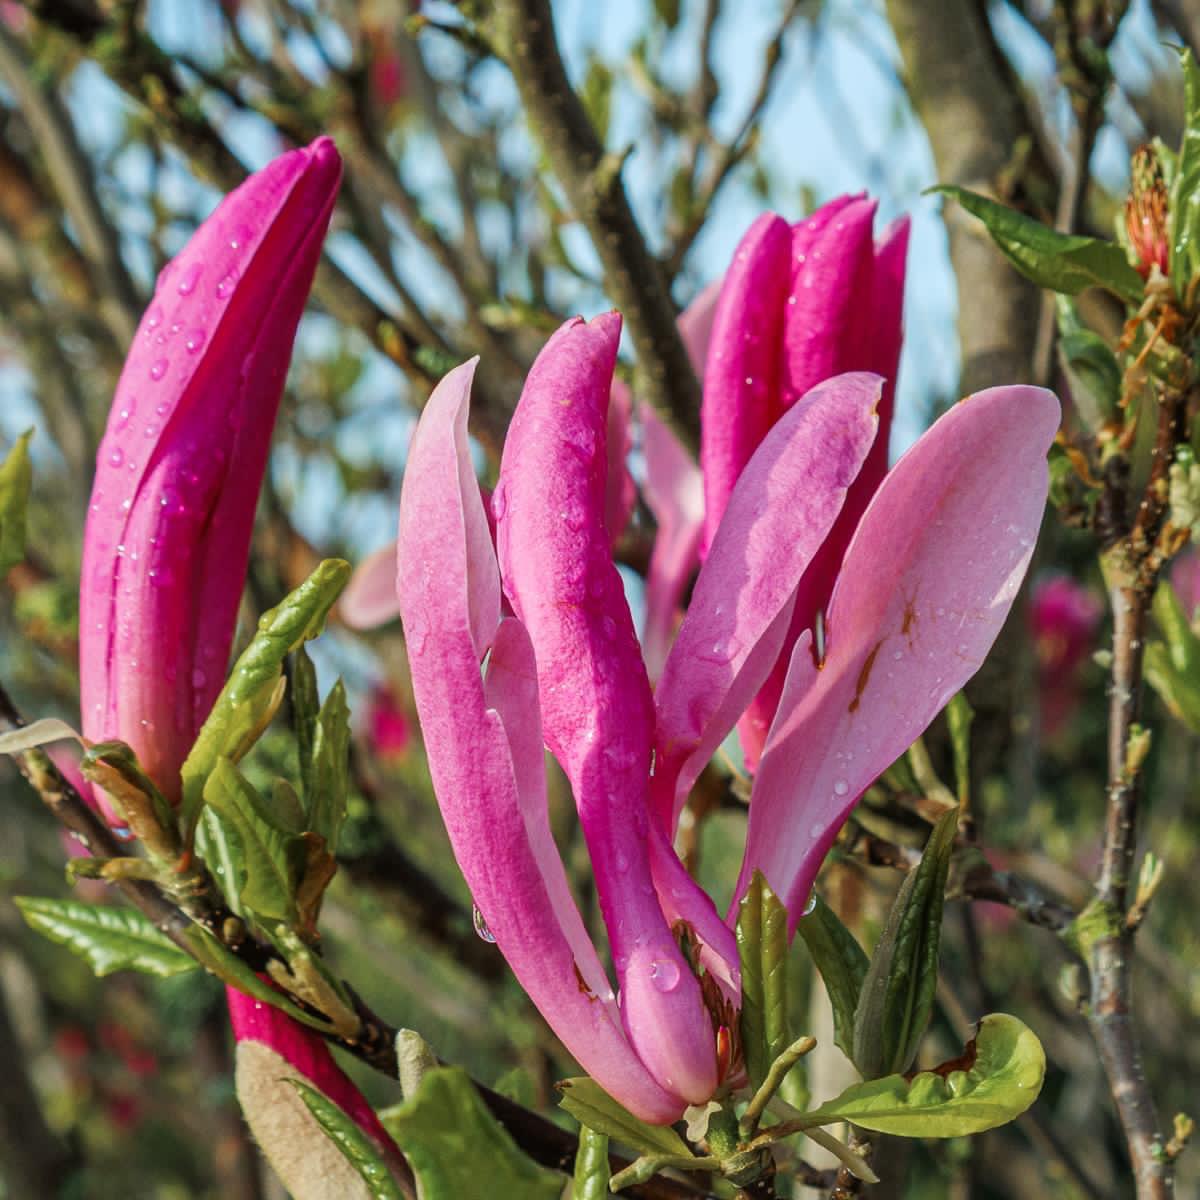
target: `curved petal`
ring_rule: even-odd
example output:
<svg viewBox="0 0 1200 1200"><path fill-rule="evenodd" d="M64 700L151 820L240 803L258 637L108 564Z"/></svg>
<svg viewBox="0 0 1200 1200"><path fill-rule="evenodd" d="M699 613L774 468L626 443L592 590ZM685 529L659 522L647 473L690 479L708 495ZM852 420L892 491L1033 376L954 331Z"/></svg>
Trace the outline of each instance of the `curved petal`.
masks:
<svg viewBox="0 0 1200 1200"><path fill-rule="evenodd" d="M572 783L621 986L623 1018L632 1043L654 1077L695 1104L710 1099L716 1083L715 1038L699 987L655 899L648 860L646 798L653 732L653 704L633 624L604 526L606 413L620 332L620 318L614 312L587 323L571 320L556 332L533 365L507 436L493 505L497 520L497 543L505 591L531 639L536 656L546 742Z"/></svg>
<svg viewBox="0 0 1200 1200"><path fill-rule="evenodd" d="M701 290L679 316L677 326L697 379L704 380L707 359L717 307L724 284L723 279L709 284Z"/></svg>
<svg viewBox="0 0 1200 1200"><path fill-rule="evenodd" d="M774 426L742 474L694 590L692 600L669 657L657 693L658 751L655 776L655 814L664 829L671 832L692 783L764 680L783 643L796 586L829 531L875 436L881 380L873 375L851 373L816 387Z"/></svg>
<svg viewBox="0 0 1200 1200"><path fill-rule="evenodd" d="M434 787L454 853L486 925L527 993L568 1049L603 1088L643 1119L663 1123L677 1119L686 1102L654 1081L626 1037L602 969L572 900L546 823L540 725L530 646L517 622L500 622L499 574L480 495L471 470L465 425L473 361L451 372L434 391L418 426L405 474L401 497L398 558L407 565L396 577L402 621L407 640L414 693ZM480 674L480 662L491 651L487 692Z"/></svg>
<svg viewBox="0 0 1200 1200"><path fill-rule="evenodd" d="M607 472L605 507L605 523L611 543L615 544L627 527L637 500L637 489L628 465L628 456L632 446L631 424L633 403L631 391L625 381L613 379L608 409L606 442Z"/></svg>
<svg viewBox="0 0 1200 1200"><path fill-rule="evenodd" d="M645 616L643 630L643 652L650 681L658 680L665 663L679 605L698 556L704 511L703 483L700 471L671 429L647 403L640 410L646 468L644 497L658 524L647 575Z"/></svg>
<svg viewBox="0 0 1200 1200"><path fill-rule="evenodd" d="M848 549L828 613L826 659L821 671L814 667L805 637L796 646L778 714L768 737L752 797L746 852L736 894L741 894L757 868L789 906L793 929L824 855L857 798L927 727L946 702L978 669L1000 630L1031 558L1047 492L1046 454L1061 415L1054 395L1041 389L1016 386L981 391L948 411L892 469L870 505Z"/></svg>
<svg viewBox="0 0 1200 1200"><path fill-rule="evenodd" d="M800 583L784 651L738 725L747 770L755 772L769 726L777 710L794 643L804 629L813 629L817 612L826 607L849 541L887 470L889 441L902 332L902 308L909 221L905 217L891 224L873 253L873 272L864 293L827 291L827 275L819 273L813 282L822 291L821 312L811 312L813 322L823 322L830 336L819 352L810 342L805 371L815 384L818 370L871 370L885 379L878 413L879 433L832 529ZM810 258L823 253L821 260L830 271L839 263L846 269L842 281L863 288L862 269L874 211L873 202L845 197L818 211L824 222L812 230L813 220L797 228L797 241L804 237ZM821 248L843 236L836 253Z"/></svg>
<svg viewBox="0 0 1200 1200"><path fill-rule="evenodd" d="M758 218L743 237L722 285L713 316L708 356L705 364L701 428L701 460L705 493L705 527L701 556L706 556L739 476L782 411L780 404L781 355L787 294L790 281L791 229L782 218L769 212Z"/></svg>
<svg viewBox="0 0 1200 1200"><path fill-rule="evenodd" d="M366 556L355 569L338 603L338 610L345 624L352 629L367 630L380 626L396 618L399 612L395 589L397 570L396 545L392 542Z"/></svg>

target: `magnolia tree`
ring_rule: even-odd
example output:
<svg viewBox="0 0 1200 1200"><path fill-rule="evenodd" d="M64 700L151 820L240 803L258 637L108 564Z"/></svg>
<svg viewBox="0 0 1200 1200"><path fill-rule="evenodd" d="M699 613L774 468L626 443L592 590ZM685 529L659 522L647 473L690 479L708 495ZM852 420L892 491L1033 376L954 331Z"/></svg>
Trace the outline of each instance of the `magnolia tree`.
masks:
<svg viewBox="0 0 1200 1200"><path fill-rule="evenodd" d="M831 3L771 11L762 46L742 45L733 4L622 6L593 19L627 28L618 50L568 5L219 4L41 3L0 5L0 270L8 448L0 470L0 566L6 573L0 747L16 765L5 799L0 1121L4 1195L294 1197L641 1197L1171 1195L1188 1188L1186 1096L1195 1085L1194 763L1200 726L1200 592L1188 543L1200 520L1200 471L1192 452L1200 269L1200 75L1185 7L888 5L888 19ZM878 95L834 110L837 131L864 105L898 103L934 151L918 182L941 199L833 193L814 147L807 201L790 186L768 144L800 50L836 84L846 48L884 54ZM957 279L962 400L940 395L937 358L954 337L918 310L944 265L898 199L929 225L940 202ZM1133 91L1120 58L1172 38ZM1021 77L1040 42L1055 61L1038 97ZM851 181L869 177L852 141L831 154Z"/></svg>

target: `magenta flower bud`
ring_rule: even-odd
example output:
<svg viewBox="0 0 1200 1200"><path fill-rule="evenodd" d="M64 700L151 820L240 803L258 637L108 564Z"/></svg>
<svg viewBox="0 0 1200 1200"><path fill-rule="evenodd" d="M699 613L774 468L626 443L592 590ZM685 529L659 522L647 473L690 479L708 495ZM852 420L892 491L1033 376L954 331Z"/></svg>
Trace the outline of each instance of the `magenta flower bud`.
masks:
<svg viewBox="0 0 1200 1200"><path fill-rule="evenodd" d="M282 155L227 196L162 273L122 372L99 453L84 542L80 604L81 717L85 738L127 741L164 794L177 799L179 768L222 685L246 570L255 507L298 322L313 279L341 175L341 161L330 138L320 138L309 147Z"/></svg>

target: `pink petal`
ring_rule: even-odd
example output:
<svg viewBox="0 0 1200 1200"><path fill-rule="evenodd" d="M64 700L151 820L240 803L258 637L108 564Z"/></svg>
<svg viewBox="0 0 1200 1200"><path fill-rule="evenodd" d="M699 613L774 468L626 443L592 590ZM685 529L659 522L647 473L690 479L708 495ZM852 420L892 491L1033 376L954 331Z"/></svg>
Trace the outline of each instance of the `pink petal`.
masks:
<svg viewBox="0 0 1200 1200"><path fill-rule="evenodd" d="M526 992L572 1054L605 1089L643 1119L665 1124L678 1118L686 1101L655 1082L626 1038L608 983L574 904L548 826L542 758L542 737L532 647L517 621L500 622L499 575L481 499L471 471L466 429L469 388L474 362L452 371L435 390L418 425L402 488L398 556L407 566L396 578L403 624L408 644L413 687L434 787L454 852L481 915ZM479 662L490 652L486 695Z"/></svg>
<svg viewBox="0 0 1200 1200"><path fill-rule="evenodd" d="M680 335L697 377L703 382L716 313L724 281L717 280L703 288L679 316L677 323Z"/></svg>
<svg viewBox="0 0 1200 1200"><path fill-rule="evenodd" d="M781 355L787 292L790 280L791 230L783 219L768 212L755 221L742 240L723 283L713 317L703 391L701 453L706 509L702 556L711 545L738 477L780 414Z"/></svg>
<svg viewBox="0 0 1200 1200"><path fill-rule="evenodd" d="M621 380L613 379L608 410L606 442L607 464L607 477L605 507L605 524L614 545L627 527L637 500L637 490L628 465L628 457L632 444L630 425L632 416L632 395L628 386Z"/></svg>
<svg viewBox="0 0 1200 1200"><path fill-rule="evenodd" d="M1041 389L1015 386L986 390L955 406L932 427L890 472L868 509L847 552L828 613L826 661L819 671L813 664L807 635L797 644L776 720L770 731L753 792L746 850L737 895L758 868L789 905L794 928L825 853L861 792L908 747L981 664L999 632L1031 558L1047 492L1045 456L1061 415L1054 395Z"/></svg>
<svg viewBox="0 0 1200 1200"><path fill-rule="evenodd" d="M879 433L832 530L800 583L784 652L738 725L747 770L755 771L764 740L778 706L794 643L804 629L813 629L817 612L826 607L848 543L887 470L889 440L902 335L902 303L909 224L905 217L891 225L874 252L872 276L864 282L863 263L870 263L868 242L874 211L874 202L846 197L824 206L811 220L797 227L796 240L806 258L796 295L810 297L789 311L789 322L803 315L828 333L825 339L808 338L799 342L806 356L792 356L795 385L818 382L820 371L872 370L886 380L879 408ZM831 273L839 262L846 273L836 283L852 285L841 290L831 282ZM870 309L864 307L864 296L870 295ZM793 352L798 341L793 330Z"/></svg>
<svg viewBox="0 0 1200 1200"><path fill-rule="evenodd" d="M674 632L679 605L698 556L704 513L703 481L698 468L668 425L645 403L640 408L646 475L643 489L646 503L656 519L657 529L647 576L643 647L647 672L652 682L660 676Z"/></svg>
<svg viewBox="0 0 1200 1200"><path fill-rule="evenodd" d="M687 794L698 775L765 678L783 643L797 583L830 529L876 434L875 410L883 382L875 375L844 375L815 388L775 425L741 475L696 586L656 694L659 746L655 775L655 812L664 829L671 832Z"/></svg>
<svg viewBox="0 0 1200 1200"><path fill-rule="evenodd" d="M256 501L297 324L313 278L340 177L341 163L331 140L322 137L307 148L282 155L228 196L160 276L155 299L141 323L121 377L99 453L84 545L80 610L82 719L85 735L94 739L118 737L130 743L166 795L178 794L177 770L222 684L244 579Z"/></svg>
<svg viewBox="0 0 1200 1200"><path fill-rule="evenodd" d="M620 318L614 312L587 323L571 320L552 337L532 367L507 437L493 505L497 520L497 543L505 591L530 636L536 656L546 742L572 783L622 990L622 1012L631 1041L654 1078L695 1104L710 1099L717 1080L713 1032L698 986L655 899L647 851L646 795L653 730L651 695L631 617L604 526L606 412L620 332Z"/></svg>
<svg viewBox="0 0 1200 1200"><path fill-rule="evenodd" d="M395 591L395 582L397 571L396 546L394 541L366 556L355 569L340 599L338 609L346 625L355 630L368 630L382 625L396 618L399 610Z"/></svg>

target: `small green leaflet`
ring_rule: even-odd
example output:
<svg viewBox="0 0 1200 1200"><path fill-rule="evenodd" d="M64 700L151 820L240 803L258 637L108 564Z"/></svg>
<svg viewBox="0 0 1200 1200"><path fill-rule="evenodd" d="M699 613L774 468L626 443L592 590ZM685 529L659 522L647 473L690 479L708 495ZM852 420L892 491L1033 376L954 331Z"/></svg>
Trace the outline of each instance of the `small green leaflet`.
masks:
<svg viewBox="0 0 1200 1200"><path fill-rule="evenodd" d="M282 699L282 664L287 655L322 631L327 614L349 578L350 566L342 560L323 560L308 579L260 619L257 633L236 663L181 770L183 789L181 813L189 839L203 802L204 786L218 759L224 757L236 762L249 750L271 720Z"/></svg>
<svg viewBox="0 0 1200 1200"><path fill-rule="evenodd" d="M331 689L317 716L311 750L312 758L306 802L308 806L308 828L321 836L331 853L335 852L346 810L349 784L349 768L350 714L343 682L339 679Z"/></svg>
<svg viewBox="0 0 1200 1200"><path fill-rule="evenodd" d="M609 1139L607 1135L581 1125L579 1136L579 1144L575 1159L572 1187L572 1200L605 1200L609 1194L609 1184L611 1172L608 1154Z"/></svg>
<svg viewBox="0 0 1200 1200"><path fill-rule="evenodd" d="M1031 1106L1041 1090L1046 1064L1044 1051L1036 1035L1018 1019L1008 1014L992 1014L982 1019L975 1037L962 1058L914 1076L911 1081L898 1074L853 1085L836 1098L805 1115L798 1124L825 1125L845 1119L865 1129L908 1137L949 1138L982 1132L1013 1120Z"/></svg>
<svg viewBox="0 0 1200 1200"><path fill-rule="evenodd" d="M863 981L854 1020L854 1062L865 1079L907 1070L914 1059L931 1012L936 991L938 959L945 888L956 831L958 811L956 807L943 814L932 831L920 863L905 877Z"/></svg>
<svg viewBox="0 0 1200 1200"><path fill-rule="evenodd" d="M802 917L797 928L825 985L833 1011L835 1042L848 1056L852 1055L854 1019L863 981L868 971L869 960L856 939L822 899L816 897L812 910Z"/></svg>
<svg viewBox="0 0 1200 1200"><path fill-rule="evenodd" d="M24 559L26 540L26 514L32 483L32 468L28 453L28 444L34 432L30 429L18 437L0 466L0 574Z"/></svg>
<svg viewBox="0 0 1200 1200"><path fill-rule="evenodd" d="M950 184L929 189L953 197L970 213L982 221L998 247L1020 272L1040 287L1073 295L1088 287L1102 287L1131 304L1140 303L1144 292L1144 282L1118 244L1091 237L1062 234L1014 210L976 193Z"/></svg>
<svg viewBox="0 0 1200 1200"><path fill-rule="evenodd" d="M1191 730L1200 732L1200 640L1192 629L1175 592L1166 580L1158 585L1153 601L1153 613L1163 639L1150 642L1145 649L1145 673L1148 681L1175 717Z"/></svg>
<svg viewBox="0 0 1200 1200"><path fill-rule="evenodd" d="M689 1156L690 1151L686 1144L672 1128L647 1124L629 1112L600 1087L595 1081L586 1076L567 1079L558 1083L561 1106L582 1125L604 1134L643 1155Z"/></svg>
<svg viewBox="0 0 1200 1200"><path fill-rule="evenodd" d="M1177 296L1184 300L1192 280L1200 271L1200 71L1190 50L1184 50L1180 57L1185 87L1185 116L1183 137L1170 196L1169 235L1169 275Z"/></svg>
<svg viewBox="0 0 1200 1200"><path fill-rule="evenodd" d="M318 1090L301 1080L290 1077L287 1081L295 1088L313 1117L365 1182L372 1200L403 1200L403 1193L375 1146L363 1130L339 1107Z"/></svg>
<svg viewBox="0 0 1200 1200"><path fill-rule="evenodd" d="M429 1069L423 1077L414 1097L380 1115L386 1128L402 1150L417 1179L421 1200L493 1200L498 1197L520 1197L524 1200L560 1200L565 1179L559 1174L539 1165L523 1153L486 1106L467 1074L459 1067Z"/></svg>
<svg viewBox="0 0 1200 1200"><path fill-rule="evenodd" d="M134 970L164 978L197 968L196 961L178 948L138 911L127 907L88 904L77 901L46 898L17 897L16 902L26 922L31 928L86 959L97 976L104 976L120 970Z"/></svg>
<svg viewBox="0 0 1200 1200"><path fill-rule="evenodd" d="M952 745L958 804L963 805L969 803L970 779L970 728L975 716L964 692L958 692L950 700L945 711Z"/></svg>
<svg viewBox="0 0 1200 1200"><path fill-rule="evenodd" d="M763 1082L771 1064L790 1044L787 996L788 914L783 904L771 890L761 872L756 871L740 903L736 931L742 976L741 1036L751 1083L756 1088Z"/></svg>

